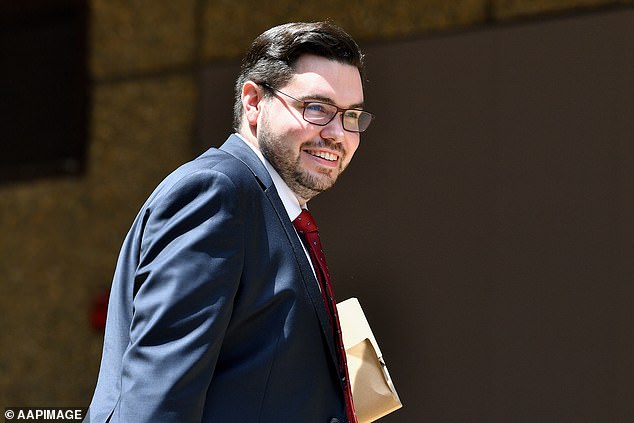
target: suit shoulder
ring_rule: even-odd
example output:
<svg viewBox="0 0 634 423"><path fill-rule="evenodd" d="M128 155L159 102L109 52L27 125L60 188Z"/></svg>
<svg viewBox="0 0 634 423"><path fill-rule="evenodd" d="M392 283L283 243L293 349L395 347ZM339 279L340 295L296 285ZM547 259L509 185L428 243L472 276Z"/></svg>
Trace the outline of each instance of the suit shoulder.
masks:
<svg viewBox="0 0 634 423"><path fill-rule="evenodd" d="M225 195L238 196L245 191L256 188L258 184L255 178L246 165L240 160L228 153L218 149L213 148L193 160L182 165L168 175L156 188L149 198L145 206L152 204L176 201L180 203L190 201L200 196L217 195Z"/></svg>

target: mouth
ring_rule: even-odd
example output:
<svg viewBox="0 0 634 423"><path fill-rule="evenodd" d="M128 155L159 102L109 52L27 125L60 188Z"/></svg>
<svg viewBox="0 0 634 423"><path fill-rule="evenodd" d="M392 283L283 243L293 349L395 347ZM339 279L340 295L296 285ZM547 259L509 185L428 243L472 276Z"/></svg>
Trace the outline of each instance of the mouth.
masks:
<svg viewBox="0 0 634 423"><path fill-rule="evenodd" d="M325 160L329 162L337 162L339 158L339 155L330 152L324 151L309 150L305 150L306 153L314 157L316 157Z"/></svg>

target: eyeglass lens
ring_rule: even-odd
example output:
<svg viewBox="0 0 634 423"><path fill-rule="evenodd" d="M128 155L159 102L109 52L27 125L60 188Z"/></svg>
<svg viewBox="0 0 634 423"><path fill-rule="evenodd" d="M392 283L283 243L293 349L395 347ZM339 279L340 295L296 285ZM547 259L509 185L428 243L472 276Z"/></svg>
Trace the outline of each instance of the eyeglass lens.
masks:
<svg viewBox="0 0 634 423"><path fill-rule="evenodd" d="M333 105L327 103L315 102L306 102L303 114L304 119L311 123L319 125L326 125L336 116L339 111L342 111L342 125L345 130L353 132L362 132L366 130L372 121L373 115L368 112L352 109L342 110Z"/></svg>

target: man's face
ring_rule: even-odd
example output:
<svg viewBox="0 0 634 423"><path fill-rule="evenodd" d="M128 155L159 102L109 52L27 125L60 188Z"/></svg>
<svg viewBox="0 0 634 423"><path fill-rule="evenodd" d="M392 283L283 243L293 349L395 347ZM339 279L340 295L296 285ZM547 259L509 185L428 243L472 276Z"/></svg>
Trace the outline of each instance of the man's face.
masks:
<svg viewBox="0 0 634 423"><path fill-rule="evenodd" d="M263 101L262 110L258 119L257 136L260 150L300 200L304 202L332 186L341 172L346 168L359 145L360 134L343 130L340 112L326 126L319 126L305 121L302 117L302 104L274 91L272 96ZM350 108L361 107L363 103L363 90L359 73L356 67L313 55L303 55L297 62L295 67L296 73L285 87L275 87L298 100L308 101L312 100L330 103L342 108Z"/></svg>

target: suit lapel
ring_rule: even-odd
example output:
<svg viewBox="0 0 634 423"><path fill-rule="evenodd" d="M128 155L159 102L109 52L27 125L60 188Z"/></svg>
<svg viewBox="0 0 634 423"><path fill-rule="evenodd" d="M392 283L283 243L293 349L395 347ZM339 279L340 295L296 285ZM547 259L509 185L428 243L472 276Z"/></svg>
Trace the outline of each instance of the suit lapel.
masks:
<svg viewBox="0 0 634 423"><path fill-rule="evenodd" d="M243 162L251 171L258 180L277 215L289 241L300 270L302 282L316 313L333 361L337 366L338 358L327 311L317 281L307 258L300 240L291 222L274 185L271 177L263 163L245 142L234 134L221 146L222 150L227 152Z"/></svg>

